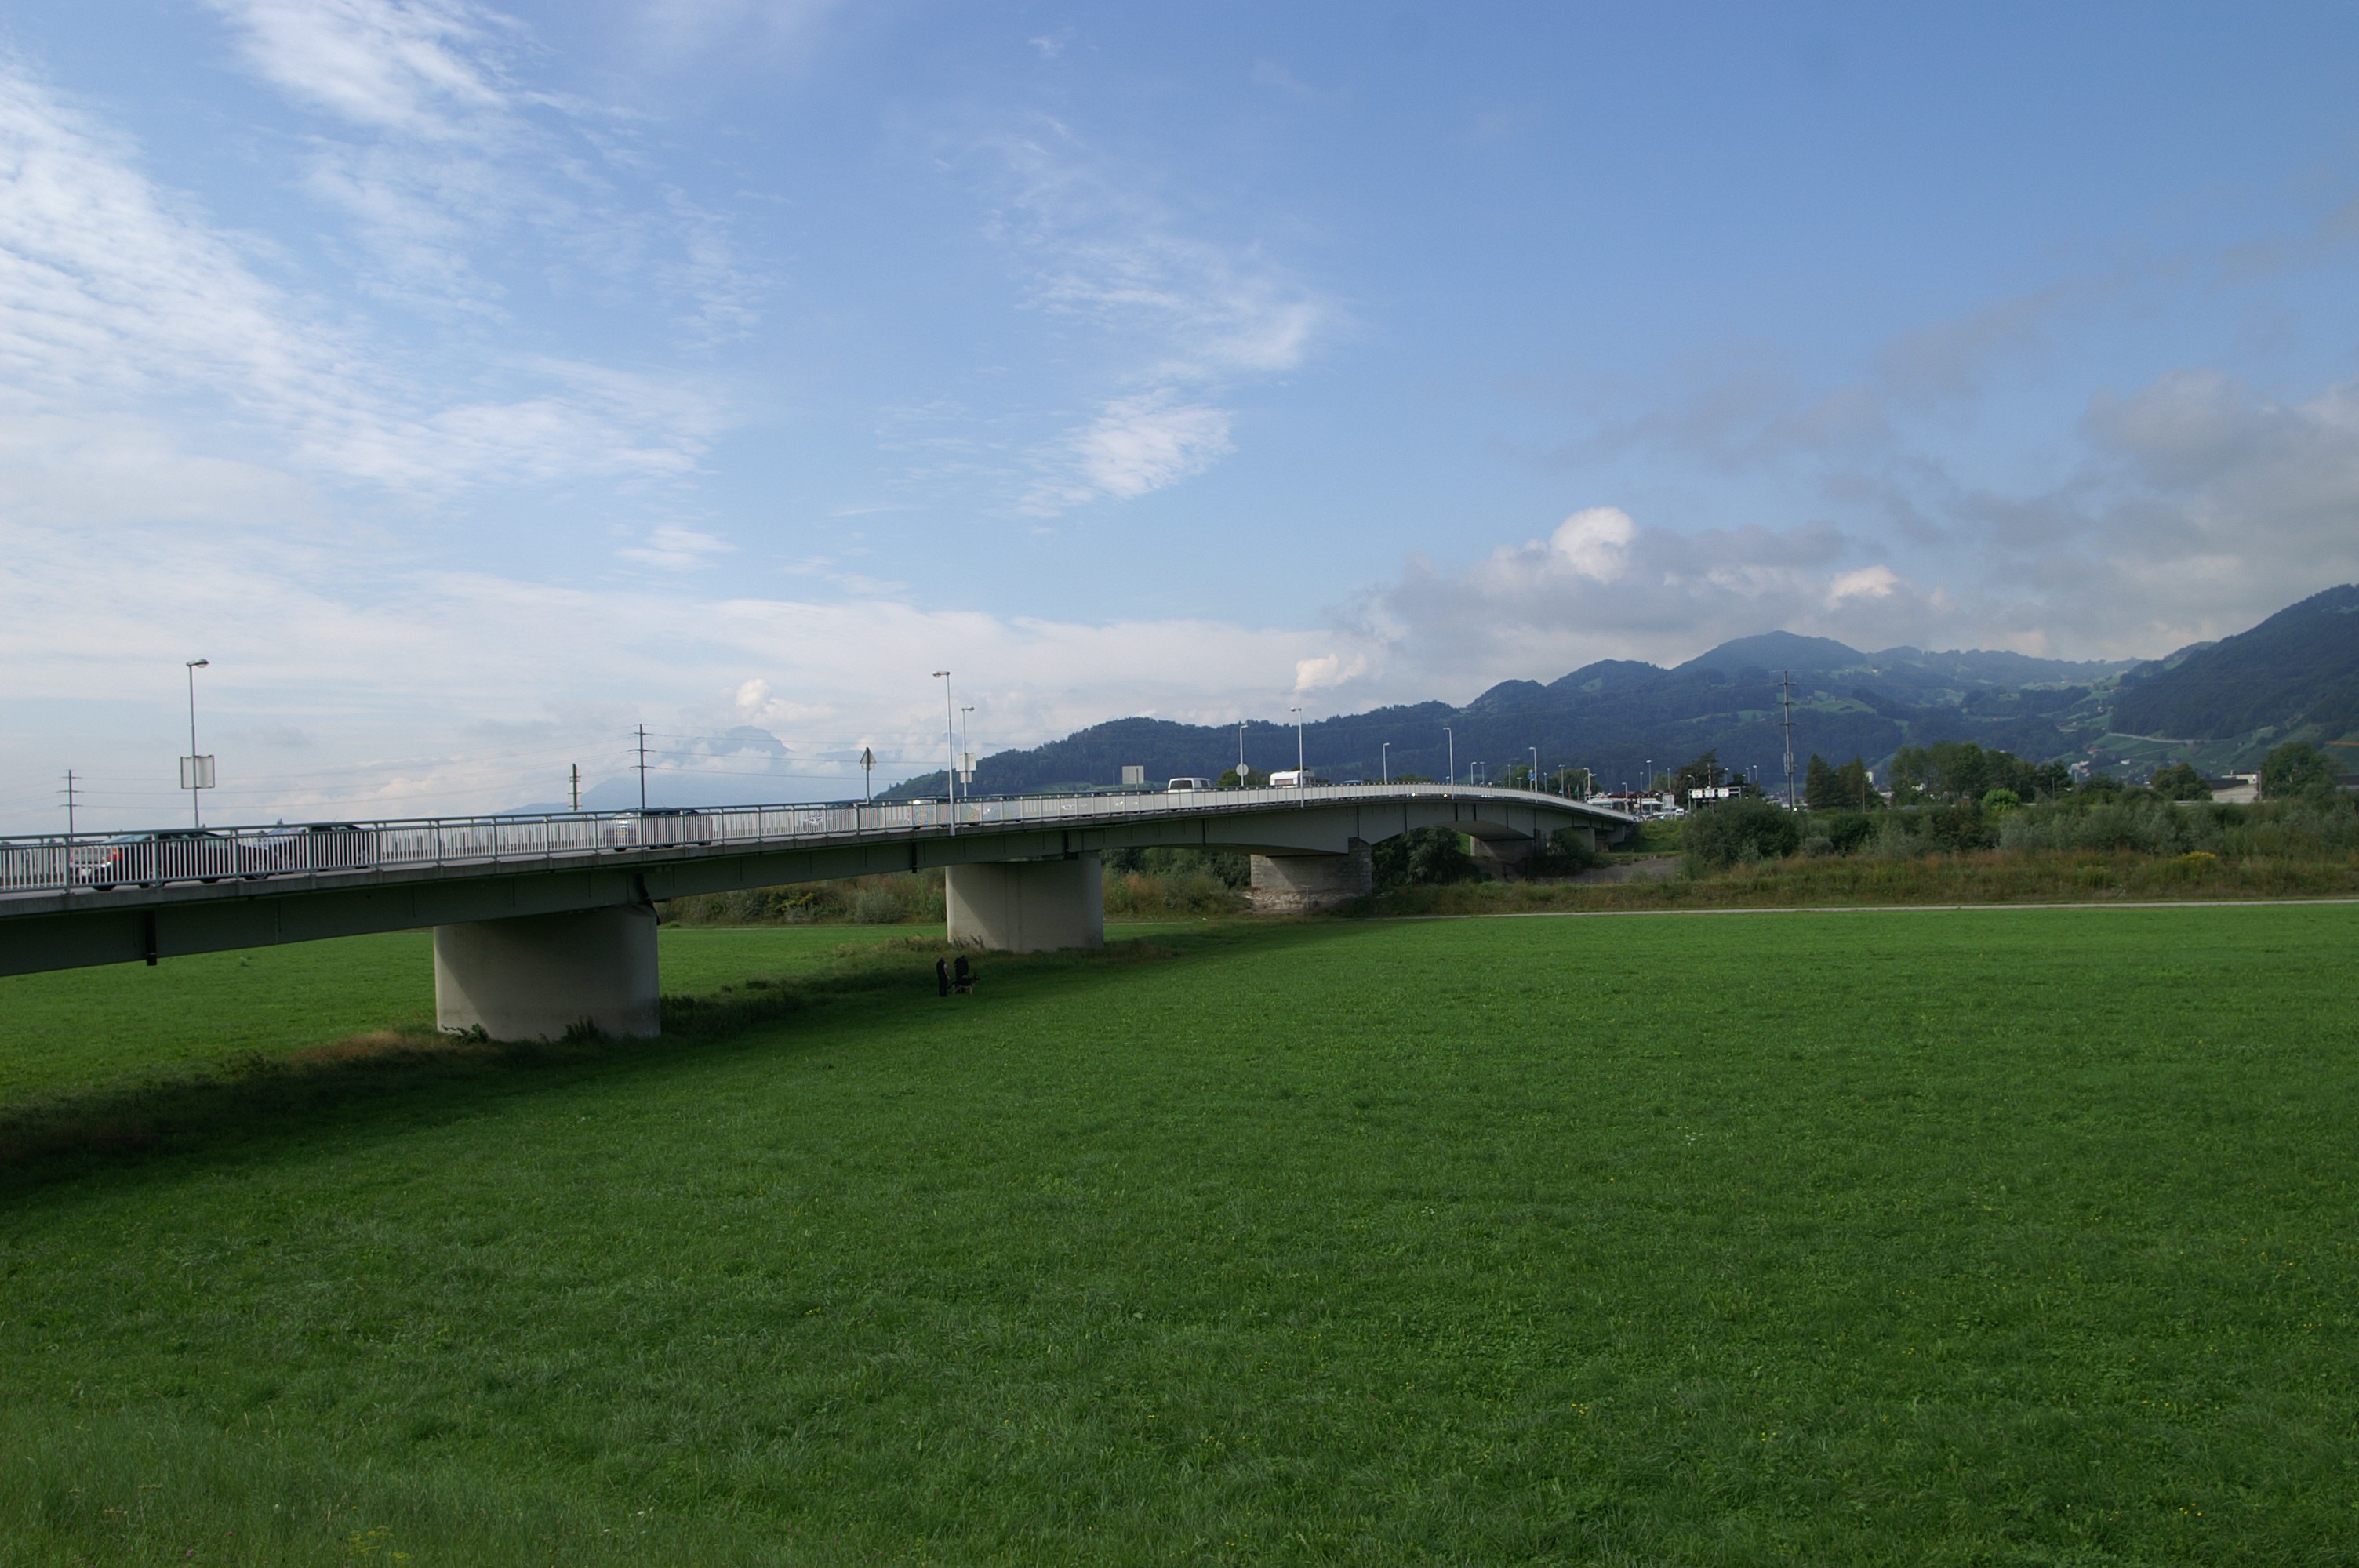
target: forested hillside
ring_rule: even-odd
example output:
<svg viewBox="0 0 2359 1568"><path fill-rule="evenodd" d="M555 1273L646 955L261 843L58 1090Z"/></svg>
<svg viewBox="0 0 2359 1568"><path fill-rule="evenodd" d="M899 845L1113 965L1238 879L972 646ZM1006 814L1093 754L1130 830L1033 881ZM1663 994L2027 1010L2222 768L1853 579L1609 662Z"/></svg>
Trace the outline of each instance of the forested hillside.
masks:
<svg viewBox="0 0 2359 1568"><path fill-rule="evenodd" d="M2167 663L2142 666L2125 675L2114 706L2114 728L2126 734L2223 740L2270 727L2282 730L2310 728L2330 740L2359 730L2359 586L2345 585L2326 590L2278 612L2254 628Z"/></svg>

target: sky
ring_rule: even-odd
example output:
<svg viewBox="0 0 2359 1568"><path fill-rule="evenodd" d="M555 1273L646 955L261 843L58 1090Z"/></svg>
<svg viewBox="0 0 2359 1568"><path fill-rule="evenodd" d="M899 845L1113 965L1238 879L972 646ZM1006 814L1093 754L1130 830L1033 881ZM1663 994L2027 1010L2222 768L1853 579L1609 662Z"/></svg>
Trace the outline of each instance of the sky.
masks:
<svg viewBox="0 0 2359 1568"><path fill-rule="evenodd" d="M618 805L644 724L661 797L836 798L940 764L948 708L984 753L1134 713L1212 723L1446 699L1613 657L1672 661L1777 627L1850 642L2119 659L2229 633L2359 571L2359 16L2352 5L1849 6L1332 4L1141 5L798 0L88 0L0 15L0 830L59 831L71 768L84 828L184 820L190 675L215 822L455 814L566 801L571 768Z"/></svg>

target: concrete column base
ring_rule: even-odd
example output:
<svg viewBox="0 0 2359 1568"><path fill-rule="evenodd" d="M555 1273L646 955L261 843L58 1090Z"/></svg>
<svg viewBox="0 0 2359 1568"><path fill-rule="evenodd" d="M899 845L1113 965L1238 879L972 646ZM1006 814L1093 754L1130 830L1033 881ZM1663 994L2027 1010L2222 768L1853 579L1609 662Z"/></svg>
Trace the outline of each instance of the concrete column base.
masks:
<svg viewBox="0 0 2359 1568"><path fill-rule="evenodd" d="M611 1036L652 1037L659 1034L659 991L656 914L651 905L636 905L436 926L432 934L438 1026L445 1033L468 1033L479 1029L495 1041L553 1040L583 1024Z"/></svg>
<svg viewBox="0 0 2359 1568"><path fill-rule="evenodd" d="M952 943L1017 953L1104 946L1103 867L1099 852L1086 851L1059 860L966 864L949 867L944 877L948 937Z"/></svg>
<svg viewBox="0 0 2359 1568"><path fill-rule="evenodd" d="M1333 855L1250 856L1250 906L1257 913L1289 914L1316 913L1345 904L1374 892L1372 850L1366 843L1354 839L1346 854Z"/></svg>

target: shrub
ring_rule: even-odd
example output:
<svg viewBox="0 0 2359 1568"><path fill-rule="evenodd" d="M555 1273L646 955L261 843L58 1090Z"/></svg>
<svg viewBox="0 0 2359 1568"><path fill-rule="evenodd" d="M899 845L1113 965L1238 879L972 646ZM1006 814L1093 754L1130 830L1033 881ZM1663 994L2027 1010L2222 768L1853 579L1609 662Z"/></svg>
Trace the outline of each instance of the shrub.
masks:
<svg viewBox="0 0 2359 1568"><path fill-rule="evenodd" d="M1698 872L1723 870L1738 862L1783 858L1796 852L1801 841L1801 826L1796 815L1758 797L1743 797L1693 813L1684 822L1680 836L1689 869Z"/></svg>
<svg viewBox="0 0 2359 1568"><path fill-rule="evenodd" d="M1378 892L1410 886L1442 884L1479 880L1483 875L1453 829L1437 827L1414 829L1373 845L1374 880Z"/></svg>

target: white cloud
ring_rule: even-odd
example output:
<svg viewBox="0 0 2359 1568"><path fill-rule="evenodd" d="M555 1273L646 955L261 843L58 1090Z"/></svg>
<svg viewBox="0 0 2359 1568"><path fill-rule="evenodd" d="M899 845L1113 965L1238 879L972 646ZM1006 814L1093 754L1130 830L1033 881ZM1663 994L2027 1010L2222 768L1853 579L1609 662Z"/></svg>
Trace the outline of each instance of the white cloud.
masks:
<svg viewBox="0 0 2359 1568"><path fill-rule="evenodd" d="M1288 273L1257 242L1225 245L1188 232L1172 211L1148 196L1136 173L1119 178L1100 164L1064 126L1051 124L1028 136L1001 140L992 150L1005 172L1006 192L991 226L1021 265L1031 307L1049 315L1089 326L1105 349L1118 390L1106 395L1098 418L1036 455L1041 476L1026 498L1026 510L1052 513L1100 497L1131 500L1193 475L1233 449L1232 416L1210 400L1237 381L1281 374L1298 368L1337 315L1332 306Z"/></svg>
<svg viewBox="0 0 2359 1568"><path fill-rule="evenodd" d="M1627 549L1637 530L1628 514L1616 507L1595 507L1575 512L1551 534L1550 551L1574 574L1601 582L1612 582L1627 569Z"/></svg>
<svg viewBox="0 0 2359 1568"><path fill-rule="evenodd" d="M350 221L371 258L361 281L377 296L430 315L498 317L516 308L503 277L527 251L541 274L646 282L675 300L674 319L691 341L705 341L745 331L766 283L740 258L723 221L670 186L649 185L634 145L634 125L575 97L532 89L515 70L532 54L528 33L513 17L465 0L210 0L239 38L241 57L259 78L338 128L311 135L307 189ZM654 34L675 42L743 24L756 6L676 4L647 18Z"/></svg>
<svg viewBox="0 0 2359 1568"><path fill-rule="evenodd" d="M213 7L236 25L245 56L258 74L290 94L358 124L438 141L453 138L466 117L504 108L508 93L485 53L486 46L514 26L483 7L443 0L212 0Z"/></svg>
<svg viewBox="0 0 2359 1568"><path fill-rule="evenodd" d="M670 571L692 570L712 564L716 557L734 552L735 546L712 535L676 525L662 525L654 530L645 545L623 548L617 552L619 557L640 565Z"/></svg>
<svg viewBox="0 0 2359 1568"><path fill-rule="evenodd" d="M24 418L45 415L80 421L174 410L182 421L290 455L298 468L412 491L432 492L492 479L676 475L690 469L723 416L716 402L687 384L549 359L484 367L478 381L506 380L513 395L450 406L393 369L363 329L331 321L262 279L233 242L210 227L193 203L158 188L139 171L133 150L60 103L31 78L0 61L0 402Z"/></svg>
<svg viewBox="0 0 2359 1568"><path fill-rule="evenodd" d="M1153 398L1130 398L1115 401L1093 425L1074 436L1073 455L1090 490L1118 499L1134 499L1199 472L1233 449L1228 412L1202 406L1171 406Z"/></svg>
<svg viewBox="0 0 2359 1568"><path fill-rule="evenodd" d="M690 745L750 723L770 730L793 760L765 773L786 797L839 798L858 789L860 747L875 748L880 784L938 765L941 694L929 671L951 667L979 752L1038 742L1112 716L1138 712L1206 722L1270 712L1324 669L1347 674L1354 651L1334 633L1185 620L1083 622L920 607L895 600L715 597L667 572L589 589L560 587L489 573L424 569L390 548L288 547L283 531L242 521L235 486L223 487L207 526L158 524L119 529L113 552L92 552L82 534L16 509L0 517L11 547L0 555L0 665L11 673L0 716L18 738L0 757L0 814L21 831L45 827L56 773L71 765L103 782L105 798L85 823L124 826L168 818L174 804L172 760L186 744L179 661L201 654L212 661L200 697L207 725L221 727L223 791L208 810L223 821L477 811L563 797L566 765L580 762L589 781L624 773L633 726L644 721L674 751L736 756L745 746ZM296 760L270 737L297 728L309 742Z"/></svg>

